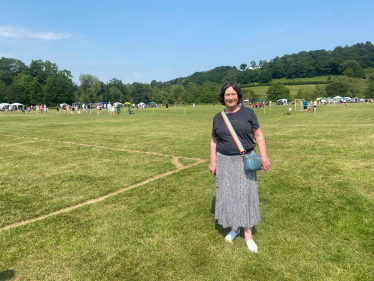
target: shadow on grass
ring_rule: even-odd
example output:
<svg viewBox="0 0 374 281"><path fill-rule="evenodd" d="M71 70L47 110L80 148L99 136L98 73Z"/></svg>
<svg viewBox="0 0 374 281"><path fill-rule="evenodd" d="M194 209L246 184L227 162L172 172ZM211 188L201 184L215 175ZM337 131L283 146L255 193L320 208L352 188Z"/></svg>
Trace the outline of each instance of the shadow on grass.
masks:
<svg viewBox="0 0 374 281"><path fill-rule="evenodd" d="M224 237L231 231L231 227L225 228L218 224L217 220L215 220L215 229ZM214 197L211 204L211 213L214 214L215 214L215 208L216 200L216 196L214 196ZM252 229L252 235L255 235L257 231L256 226L253 226ZM244 231L242 227L241 226L241 230L239 236L240 237L244 238Z"/></svg>
<svg viewBox="0 0 374 281"><path fill-rule="evenodd" d="M12 270L7 270L0 272L0 281L3 281L13 279L15 276L15 270L11 269Z"/></svg>

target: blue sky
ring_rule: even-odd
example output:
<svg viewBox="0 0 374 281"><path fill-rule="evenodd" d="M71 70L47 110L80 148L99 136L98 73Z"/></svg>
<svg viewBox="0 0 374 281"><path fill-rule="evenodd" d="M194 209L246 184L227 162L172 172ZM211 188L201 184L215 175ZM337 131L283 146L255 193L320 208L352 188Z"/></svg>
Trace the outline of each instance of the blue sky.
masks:
<svg viewBox="0 0 374 281"><path fill-rule="evenodd" d="M359 42L374 41L374 1L363 0L349 1L344 0L336 1L305 0L301 1L206 1L202 0L178 1L161 0L149 1L95 1L52 1L4 1L0 0L0 56L17 58L29 66L31 60L49 60L57 64L60 70L66 69L71 71L75 81L78 85L80 73L95 75L104 83L113 78L121 79L125 83L142 82L149 83L153 80L165 81L190 75L197 71L206 71L218 66L226 65L239 67L242 63L250 64L250 61L269 60L277 56L319 49L331 50L338 46L352 45Z"/></svg>

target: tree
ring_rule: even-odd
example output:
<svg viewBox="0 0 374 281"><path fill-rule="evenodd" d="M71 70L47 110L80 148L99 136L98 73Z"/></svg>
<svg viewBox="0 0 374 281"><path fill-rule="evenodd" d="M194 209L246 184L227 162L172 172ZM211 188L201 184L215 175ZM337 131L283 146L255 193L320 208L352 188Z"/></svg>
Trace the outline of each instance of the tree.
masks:
<svg viewBox="0 0 374 281"><path fill-rule="evenodd" d="M326 86L326 89L327 95L332 97L337 96L345 96L348 91L348 90L345 84L339 81L335 81Z"/></svg>
<svg viewBox="0 0 374 281"><path fill-rule="evenodd" d="M373 80L369 80L367 87L365 91L365 97L368 98L374 98L374 82Z"/></svg>
<svg viewBox="0 0 374 281"><path fill-rule="evenodd" d="M324 85L316 85L313 91L309 94L309 92L307 92L307 96L306 99L308 100L312 100L316 99L320 97L327 97L326 86Z"/></svg>
<svg viewBox="0 0 374 281"><path fill-rule="evenodd" d="M111 87L109 91L110 91L110 98L111 96L110 100L113 102L123 101L122 100L122 93L117 87L113 86L114 87Z"/></svg>
<svg viewBox="0 0 374 281"><path fill-rule="evenodd" d="M13 58L6 58L2 57L0 60L0 81L3 81L6 85L10 85L14 82L13 81L18 74L27 70L27 66L21 61Z"/></svg>
<svg viewBox="0 0 374 281"><path fill-rule="evenodd" d="M297 93L295 97L295 99L301 99L305 100L306 99L305 96L305 92L300 88Z"/></svg>
<svg viewBox="0 0 374 281"><path fill-rule="evenodd" d="M361 79L348 77L344 76L340 76L331 83L326 86L326 91L328 96L334 96L338 95L343 96L348 96L353 97L353 96L361 98L365 97L365 91L367 86L365 82Z"/></svg>
<svg viewBox="0 0 374 281"><path fill-rule="evenodd" d="M0 81L0 103L6 102L7 91L7 87L5 83L2 81Z"/></svg>
<svg viewBox="0 0 374 281"><path fill-rule="evenodd" d="M149 84L137 83L138 82L134 83L132 88L130 91L130 93L135 103L139 103L142 102L147 103L151 102L150 97L152 93L152 89L150 85Z"/></svg>
<svg viewBox="0 0 374 281"><path fill-rule="evenodd" d="M42 103L44 102L42 92L42 88L40 84L36 79L37 78L33 77L29 74L24 74L22 73L18 75L16 79L16 83L14 83L13 88L13 89L17 90L13 93L21 94L20 93L24 92L25 96L30 103L33 104ZM22 90L14 88L16 85L14 84L17 84L22 87ZM20 98L13 95L13 98L19 100ZM22 101L17 101L20 102Z"/></svg>
<svg viewBox="0 0 374 281"><path fill-rule="evenodd" d="M178 100L177 99L182 97L182 96L185 91L184 87L181 85L173 85L171 88L171 93L174 100Z"/></svg>
<svg viewBox="0 0 374 281"><path fill-rule="evenodd" d="M249 88L245 88L244 90L243 88L243 100L246 99L250 100L251 99L259 99L259 97L252 89L246 90Z"/></svg>
<svg viewBox="0 0 374 281"><path fill-rule="evenodd" d="M89 74L85 74L81 73L79 79L81 83L80 88L80 101L83 102L97 102L101 99L99 95L101 89L101 85L100 82L97 77Z"/></svg>
<svg viewBox="0 0 374 281"><path fill-rule="evenodd" d="M70 71L63 69L65 70L60 71L55 75L49 76L46 81L46 85L44 87L44 102L48 105L52 105L64 103L70 104L77 100L75 100L74 90L71 73Z"/></svg>
<svg viewBox="0 0 374 281"><path fill-rule="evenodd" d="M358 78L362 78L362 79L366 78L365 72L358 62L354 60L347 60L340 64L340 65L338 69L342 72L342 74L349 77Z"/></svg>
<svg viewBox="0 0 374 281"><path fill-rule="evenodd" d="M272 75L269 71L265 70L263 71L262 71L258 79L259 82L264 83L270 82L272 79Z"/></svg>
<svg viewBox="0 0 374 281"><path fill-rule="evenodd" d="M285 99L290 100L290 90L287 88L282 84L273 83L268 89L266 93L269 100L273 101L277 101L279 99Z"/></svg>
<svg viewBox="0 0 374 281"><path fill-rule="evenodd" d="M245 64L241 64L240 66L240 69L243 71L247 68L247 64L243 63Z"/></svg>
<svg viewBox="0 0 374 281"><path fill-rule="evenodd" d="M256 62L254 61L252 61L250 62L252 67L256 66Z"/></svg>

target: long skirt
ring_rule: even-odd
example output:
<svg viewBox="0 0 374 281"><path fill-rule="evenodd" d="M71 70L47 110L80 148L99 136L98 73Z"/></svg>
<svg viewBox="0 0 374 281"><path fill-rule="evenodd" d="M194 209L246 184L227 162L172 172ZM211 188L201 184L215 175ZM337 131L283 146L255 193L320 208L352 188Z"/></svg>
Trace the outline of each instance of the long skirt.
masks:
<svg viewBox="0 0 374 281"><path fill-rule="evenodd" d="M249 228L259 223L260 219L257 179L256 172L248 172L244 171L244 166L243 157L240 155L228 156L217 152L216 188L216 194L215 217L224 228L231 227L235 230L239 227L245 227Z"/></svg>

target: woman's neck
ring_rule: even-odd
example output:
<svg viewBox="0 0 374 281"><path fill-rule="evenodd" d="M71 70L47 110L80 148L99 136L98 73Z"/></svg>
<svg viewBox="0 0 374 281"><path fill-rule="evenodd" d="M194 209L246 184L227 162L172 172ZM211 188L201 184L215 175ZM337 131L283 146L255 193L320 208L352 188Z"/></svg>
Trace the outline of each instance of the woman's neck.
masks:
<svg viewBox="0 0 374 281"><path fill-rule="evenodd" d="M226 106L225 112L228 113L233 113L237 112L240 108L240 106L238 105L236 105L232 107Z"/></svg>

